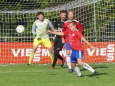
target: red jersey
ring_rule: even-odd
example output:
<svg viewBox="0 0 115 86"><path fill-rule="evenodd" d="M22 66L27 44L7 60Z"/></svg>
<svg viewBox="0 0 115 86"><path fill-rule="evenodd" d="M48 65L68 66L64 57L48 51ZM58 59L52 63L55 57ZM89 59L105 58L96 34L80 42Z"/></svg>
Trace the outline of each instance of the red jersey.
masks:
<svg viewBox="0 0 115 86"><path fill-rule="evenodd" d="M69 29L65 31L63 31L64 35L64 39L66 43L70 43L70 42L72 39L71 33L73 32Z"/></svg>
<svg viewBox="0 0 115 86"><path fill-rule="evenodd" d="M65 32L70 32L69 25L71 22L71 20L67 20L63 25L63 27L62 31ZM76 27L83 35L84 29L84 28L82 24L78 21L76 20L72 20L75 21L76 21ZM65 43L69 42L69 41L71 37L67 36L63 36L65 41ZM68 39L68 37L69 37L69 38Z"/></svg>
<svg viewBox="0 0 115 86"><path fill-rule="evenodd" d="M70 43L71 48L75 50L84 50L82 48L82 44L81 39L83 36L80 31L76 30L78 31L73 31L69 30L71 31L66 31L64 32L65 38L68 38L66 39L68 43Z"/></svg>
<svg viewBox="0 0 115 86"><path fill-rule="evenodd" d="M76 20L72 20L75 21L76 21L76 27L83 35L84 30L84 26L78 21ZM63 27L62 31L65 31L69 29L68 25L70 24L71 20L66 21L63 25Z"/></svg>

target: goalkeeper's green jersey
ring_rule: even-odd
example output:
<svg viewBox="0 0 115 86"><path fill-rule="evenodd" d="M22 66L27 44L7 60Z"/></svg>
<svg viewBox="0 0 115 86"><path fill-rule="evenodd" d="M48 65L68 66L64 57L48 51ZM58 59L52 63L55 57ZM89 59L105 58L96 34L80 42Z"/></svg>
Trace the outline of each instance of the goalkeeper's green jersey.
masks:
<svg viewBox="0 0 115 86"><path fill-rule="evenodd" d="M39 38L44 39L45 38L49 38L48 31L47 33L48 29L52 29L53 31L54 27L53 24L47 19L42 20L44 21L36 20L33 24L32 29L32 33L37 36L34 38Z"/></svg>

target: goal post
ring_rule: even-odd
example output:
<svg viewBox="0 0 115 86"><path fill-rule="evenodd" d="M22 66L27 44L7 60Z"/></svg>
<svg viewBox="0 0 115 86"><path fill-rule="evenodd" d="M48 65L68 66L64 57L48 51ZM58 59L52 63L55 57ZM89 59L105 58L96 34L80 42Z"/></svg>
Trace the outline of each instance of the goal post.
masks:
<svg viewBox="0 0 115 86"><path fill-rule="evenodd" d="M115 1L113 0L1 0L0 3L0 62L1 64L18 63L18 64L23 63L27 63L29 55L32 49L32 44L34 36L33 37L32 30L32 25L35 20L35 16L37 12L43 12L45 13L45 17L49 19L50 20L54 19L59 18L59 12L63 10L73 10L75 13L75 18L83 24L85 28L84 36L95 46L98 48L95 50L91 50L89 47L85 46L84 53L85 58L84 61L89 62L115 62L115 9ZM39 46L37 50L35 57L33 60L34 63L50 63L49 54L48 50L42 46ZM25 31L22 33L17 33L15 28L19 25L23 25L25 27ZM52 39L55 36L51 36Z"/></svg>

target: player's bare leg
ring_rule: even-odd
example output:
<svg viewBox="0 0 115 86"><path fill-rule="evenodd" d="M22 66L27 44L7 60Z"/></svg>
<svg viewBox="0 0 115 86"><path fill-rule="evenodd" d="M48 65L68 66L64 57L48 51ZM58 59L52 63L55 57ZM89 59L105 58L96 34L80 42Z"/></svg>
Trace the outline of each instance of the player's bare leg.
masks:
<svg viewBox="0 0 115 86"><path fill-rule="evenodd" d="M51 63L53 63L53 58L54 54L53 47L49 47L51 48L48 48L50 55Z"/></svg>
<svg viewBox="0 0 115 86"><path fill-rule="evenodd" d="M80 65L87 70L93 73L95 73L95 71L89 64L82 62L82 59L77 59L79 65Z"/></svg>
<svg viewBox="0 0 115 86"><path fill-rule="evenodd" d="M81 77L81 74L80 69L76 63L71 63L72 68L74 71L75 73L76 71L77 76Z"/></svg>
<svg viewBox="0 0 115 86"><path fill-rule="evenodd" d="M71 54L71 50L66 50L66 60L68 68L69 73L70 72L73 72L71 65L71 56L70 58Z"/></svg>
<svg viewBox="0 0 115 86"><path fill-rule="evenodd" d="M32 62L32 60L37 49L38 45L36 46L34 46L32 51L29 57L29 60L28 64L29 66Z"/></svg>

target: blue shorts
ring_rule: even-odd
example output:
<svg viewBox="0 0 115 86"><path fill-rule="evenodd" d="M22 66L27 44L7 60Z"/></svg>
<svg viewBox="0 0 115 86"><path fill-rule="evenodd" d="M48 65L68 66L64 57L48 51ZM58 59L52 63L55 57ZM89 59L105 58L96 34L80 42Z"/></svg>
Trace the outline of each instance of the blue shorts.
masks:
<svg viewBox="0 0 115 86"><path fill-rule="evenodd" d="M69 43L65 43L65 49L68 50L72 50L70 44Z"/></svg>
<svg viewBox="0 0 115 86"><path fill-rule="evenodd" d="M83 52L79 50L72 50L71 57L71 63L76 63L77 61L77 59L83 59Z"/></svg>

